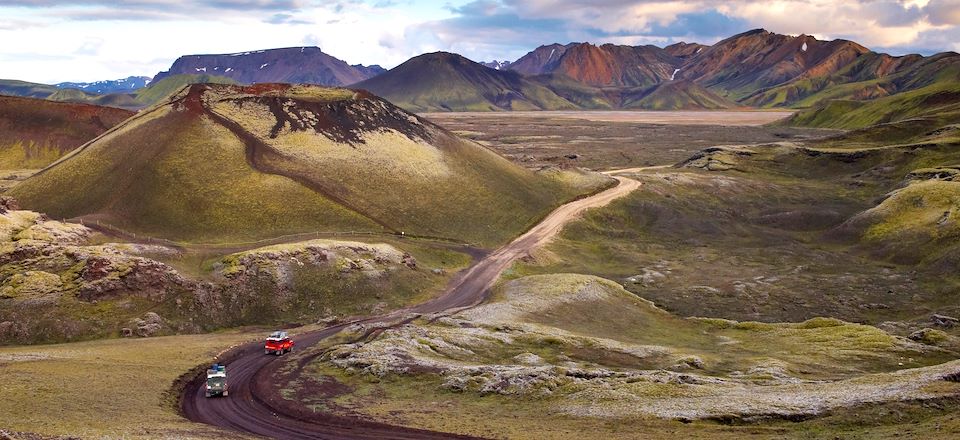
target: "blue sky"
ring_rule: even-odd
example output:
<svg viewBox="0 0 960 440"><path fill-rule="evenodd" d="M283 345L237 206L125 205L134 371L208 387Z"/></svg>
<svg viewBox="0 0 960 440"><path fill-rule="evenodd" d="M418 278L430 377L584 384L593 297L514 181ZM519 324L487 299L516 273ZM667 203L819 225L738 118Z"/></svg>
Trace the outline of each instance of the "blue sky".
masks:
<svg viewBox="0 0 960 440"><path fill-rule="evenodd" d="M278 47L313 45L352 64L379 64L390 68L415 55L436 50L454 51L477 61L515 59L541 44L579 42L664 45L679 41L711 43L740 32L761 27L774 32L851 39L872 48L899 55L914 52L927 54L948 50L960 50L960 0L546 0L465 0L456 1L380 0L202 0L186 2L171 0L3 0L0 10L0 77L40 82L85 81L154 74L168 67L180 54L223 53Z"/></svg>

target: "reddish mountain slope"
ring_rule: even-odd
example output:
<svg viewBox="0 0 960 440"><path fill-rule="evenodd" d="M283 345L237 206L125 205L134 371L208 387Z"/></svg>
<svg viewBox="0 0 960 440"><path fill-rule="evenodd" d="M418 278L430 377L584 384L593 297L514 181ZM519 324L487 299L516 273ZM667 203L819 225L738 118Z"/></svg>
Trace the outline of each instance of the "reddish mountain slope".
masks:
<svg viewBox="0 0 960 440"><path fill-rule="evenodd" d="M509 69L528 75L563 75L583 84L595 87L650 86L670 79L674 71L683 61L654 46L627 46L608 44L597 46L587 43L572 43L565 46L557 44L541 47L519 59L511 65Z"/></svg>
<svg viewBox="0 0 960 440"><path fill-rule="evenodd" d="M690 58L678 74L678 78L691 80L710 88L722 91L737 99L763 88L775 86L803 76L823 76L837 72L870 51L859 44L844 40L823 41L804 35L796 37L776 34L763 30L753 30L724 40Z"/></svg>
<svg viewBox="0 0 960 440"><path fill-rule="evenodd" d="M9 96L0 96L0 168L10 169L25 168L40 168L52 162L68 152L96 137L134 114L130 111L114 108Z"/></svg>
<svg viewBox="0 0 960 440"><path fill-rule="evenodd" d="M183 56L177 59L168 71L159 73L153 80L155 82L172 75L183 74L203 74L224 76L245 84L272 82L283 83L297 83L339 86L352 84L372 77L385 71L378 66L349 65L345 62L322 52L318 47L293 47L228 54L194 55Z"/></svg>
<svg viewBox="0 0 960 440"><path fill-rule="evenodd" d="M626 46L607 44L600 46L585 43L569 48L561 58L553 73L560 73L586 84L599 87L638 86L654 85L670 79L675 69L681 64L680 60L668 54L661 49L654 46Z"/></svg>

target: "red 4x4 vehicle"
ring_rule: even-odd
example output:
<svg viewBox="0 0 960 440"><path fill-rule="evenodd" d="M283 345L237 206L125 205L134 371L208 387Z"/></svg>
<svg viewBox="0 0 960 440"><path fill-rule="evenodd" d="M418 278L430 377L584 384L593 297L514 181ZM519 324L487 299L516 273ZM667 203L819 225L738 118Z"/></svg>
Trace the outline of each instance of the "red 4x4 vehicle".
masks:
<svg viewBox="0 0 960 440"><path fill-rule="evenodd" d="M266 339L265 346L265 354L283 355L281 354L292 351L294 343L287 333L282 331L275 331Z"/></svg>

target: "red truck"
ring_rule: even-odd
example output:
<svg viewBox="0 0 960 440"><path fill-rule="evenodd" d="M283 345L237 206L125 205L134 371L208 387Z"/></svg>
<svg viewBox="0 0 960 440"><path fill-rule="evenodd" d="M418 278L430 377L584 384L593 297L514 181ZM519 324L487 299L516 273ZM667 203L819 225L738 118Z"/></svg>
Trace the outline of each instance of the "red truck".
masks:
<svg viewBox="0 0 960 440"><path fill-rule="evenodd" d="M288 352L292 351L294 343L285 331L275 331L267 337L264 348L266 354L274 354L278 356Z"/></svg>

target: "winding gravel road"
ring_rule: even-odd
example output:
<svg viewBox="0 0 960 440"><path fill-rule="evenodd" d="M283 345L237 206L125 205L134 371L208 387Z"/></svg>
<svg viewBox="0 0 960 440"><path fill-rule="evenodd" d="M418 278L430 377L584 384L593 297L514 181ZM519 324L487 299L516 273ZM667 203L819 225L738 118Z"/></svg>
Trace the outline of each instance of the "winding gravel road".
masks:
<svg viewBox="0 0 960 440"><path fill-rule="evenodd" d="M281 439L439 439L470 438L452 434L414 429L325 413L295 414L283 413L270 403L266 388L273 384L268 376L273 368L264 368L283 359L264 355L260 341L238 347L224 356L229 373L230 397L210 399L204 397L204 378L199 376L189 383L181 397L182 412L188 419L245 433ZM460 273L443 294L427 302L388 314L359 321L365 323L393 322L410 313L432 313L451 312L479 304L504 270L517 258L542 245L558 234L565 224L579 216L584 210L603 206L637 189L641 184L636 180L615 176L619 185L594 195L565 204L553 211L541 222L507 245L488 255ZM298 348L309 347L335 334L352 323L346 323L295 336Z"/></svg>

